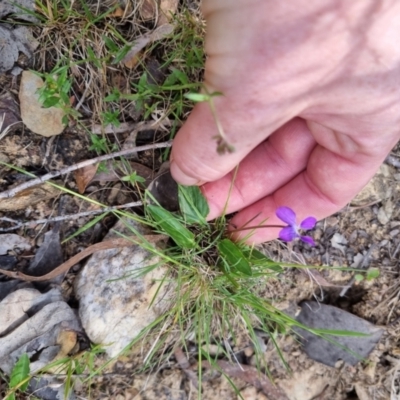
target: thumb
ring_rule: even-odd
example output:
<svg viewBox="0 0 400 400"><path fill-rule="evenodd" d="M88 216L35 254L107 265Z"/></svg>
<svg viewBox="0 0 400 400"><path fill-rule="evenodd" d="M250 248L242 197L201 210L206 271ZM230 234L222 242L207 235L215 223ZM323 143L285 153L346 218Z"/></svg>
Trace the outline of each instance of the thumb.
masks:
<svg viewBox="0 0 400 400"><path fill-rule="evenodd" d="M277 119L276 114L269 119L265 110L262 114L262 122L251 116L251 112L245 112L245 105L240 105L224 96L212 98L217 112L213 117L209 103L200 103L195 106L187 121L177 134L173 144L171 156L171 174L178 183L185 185L199 185L205 182L214 181L224 176L239 164L241 160L276 129L287 121L291 117ZM223 129L228 143L232 147L232 151L218 152L218 139L220 135L216 124L215 115Z"/></svg>

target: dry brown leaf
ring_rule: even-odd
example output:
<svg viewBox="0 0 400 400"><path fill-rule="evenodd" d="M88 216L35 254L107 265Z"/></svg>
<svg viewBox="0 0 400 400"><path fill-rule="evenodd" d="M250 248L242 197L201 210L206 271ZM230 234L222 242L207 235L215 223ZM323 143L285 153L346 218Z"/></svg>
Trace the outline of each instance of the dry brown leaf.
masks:
<svg viewBox="0 0 400 400"><path fill-rule="evenodd" d="M161 0L160 3L160 16L157 22L157 26L161 26L167 24L171 21L177 10L179 2L179 0Z"/></svg>
<svg viewBox="0 0 400 400"><path fill-rule="evenodd" d="M151 20L156 18L157 12L157 4L155 0L144 0L140 8L140 14L141 18L145 21Z"/></svg>
<svg viewBox="0 0 400 400"><path fill-rule="evenodd" d="M61 359L69 355L75 347L77 343L77 333L73 331L69 330L62 330L59 334L57 338L57 344L61 346L60 350L56 357L54 361L60 359Z"/></svg>
<svg viewBox="0 0 400 400"><path fill-rule="evenodd" d="M28 207L38 203L42 201L51 199L61 194L61 190L57 188L45 183L22 191L12 198L0 199L0 211L13 211L26 209Z"/></svg>
<svg viewBox="0 0 400 400"><path fill-rule="evenodd" d="M107 15L110 17L113 17L118 18L123 17L125 11L121 7L117 7L115 11Z"/></svg>
<svg viewBox="0 0 400 400"><path fill-rule="evenodd" d="M125 60L124 63L125 66L130 69L134 69L138 64L140 60L143 55L143 53L144 52L140 51L130 59Z"/></svg>
<svg viewBox="0 0 400 400"><path fill-rule="evenodd" d="M150 34L140 36L135 40L134 44L131 49L122 60L123 64L130 69L129 65L137 65L133 59L137 56L139 52L152 42L160 40L172 33L173 29L174 29L173 25L169 24L165 24L160 26L156 29Z"/></svg>
<svg viewBox="0 0 400 400"><path fill-rule="evenodd" d="M74 171L74 175L78 188L79 193L82 194L85 192L87 185L91 182L97 171L98 165L99 164L93 164L95 165L90 165L83 168L77 169L79 170Z"/></svg>

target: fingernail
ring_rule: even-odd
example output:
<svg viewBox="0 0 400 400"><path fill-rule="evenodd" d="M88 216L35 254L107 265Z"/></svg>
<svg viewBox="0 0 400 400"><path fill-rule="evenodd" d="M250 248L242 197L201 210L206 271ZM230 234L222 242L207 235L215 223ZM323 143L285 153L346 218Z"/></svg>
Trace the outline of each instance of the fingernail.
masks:
<svg viewBox="0 0 400 400"><path fill-rule="evenodd" d="M172 159L170 162L170 170L171 174L175 180L177 182L182 185L191 186L198 185L202 184L201 181L195 178L189 176L184 173L179 167L176 162Z"/></svg>

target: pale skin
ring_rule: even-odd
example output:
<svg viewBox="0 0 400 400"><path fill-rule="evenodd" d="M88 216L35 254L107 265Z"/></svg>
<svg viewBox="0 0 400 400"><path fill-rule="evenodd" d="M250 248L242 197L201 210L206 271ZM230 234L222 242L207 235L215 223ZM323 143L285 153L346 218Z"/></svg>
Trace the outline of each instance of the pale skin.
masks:
<svg viewBox="0 0 400 400"><path fill-rule="evenodd" d="M197 104L173 143L171 173L180 184L200 186L210 205L209 220L219 216L224 210L235 167L239 166L227 207L227 213L239 211L232 219L230 229L240 228L250 221L252 226L260 224L283 224L274 214L279 205L291 207L297 214L299 221L310 215L322 219L340 210L366 185L400 137L400 2L396 0L203 0L203 12L207 21L205 86L209 92L222 92L223 96L214 98L217 114L229 142L235 147L235 152L218 155L215 137L218 133L208 103ZM247 241L252 244L277 238L278 228L258 228ZM250 231L236 231L232 236L238 240Z"/></svg>

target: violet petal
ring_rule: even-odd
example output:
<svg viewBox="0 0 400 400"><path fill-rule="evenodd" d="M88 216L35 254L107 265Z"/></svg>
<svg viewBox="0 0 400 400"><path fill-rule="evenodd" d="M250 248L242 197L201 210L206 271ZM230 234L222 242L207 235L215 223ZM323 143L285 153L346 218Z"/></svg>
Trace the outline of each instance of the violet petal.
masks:
<svg viewBox="0 0 400 400"><path fill-rule="evenodd" d="M291 208L283 206L284 207L279 207L276 211L276 216L284 222L292 226L296 225L296 215L294 211Z"/></svg>
<svg viewBox="0 0 400 400"><path fill-rule="evenodd" d="M294 227L289 226L288 227L284 227L279 233L279 238L284 241L289 242L293 240L297 237L299 236L293 228Z"/></svg>
<svg viewBox="0 0 400 400"><path fill-rule="evenodd" d="M313 238L312 238L308 236L300 236L300 240L304 242L309 244L311 246L315 246L315 242L314 242Z"/></svg>
<svg viewBox="0 0 400 400"><path fill-rule="evenodd" d="M301 222L300 227L301 229L308 230L313 229L315 226L317 221L315 217L309 216L311 217L308 217Z"/></svg>

